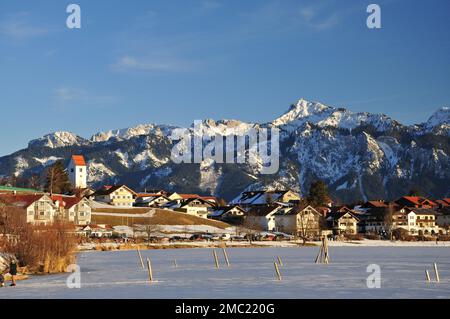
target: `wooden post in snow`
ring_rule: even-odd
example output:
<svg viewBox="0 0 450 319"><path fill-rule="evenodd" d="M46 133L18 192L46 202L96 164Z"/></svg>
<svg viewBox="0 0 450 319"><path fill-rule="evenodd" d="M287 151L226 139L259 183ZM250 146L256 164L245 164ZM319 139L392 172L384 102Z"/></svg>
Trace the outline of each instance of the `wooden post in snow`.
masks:
<svg viewBox="0 0 450 319"><path fill-rule="evenodd" d="M142 257L139 247L138 245L137 250L138 254L140 261L140 262L142 269L145 269L144 263Z"/></svg>
<svg viewBox="0 0 450 319"><path fill-rule="evenodd" d="M425 270L426 278L428 283L430 283L431 282L429 272L428 270Z"/></svg>
<svg viewBox="0 0 450 319"><path fill-rule="evenodd" d="M230 268L230 264L227 253L225 248L222 248L223 254L228 268L229 266Z"/></svg>
<svg viewBox="0 0 450 319"><path fill-rule="evenodd" d="M328 243L327 236L324 236L324 262L328 264L330 260L329 260Z"/></svg>
<svg viewBox="0 0 450 319"><path fill-rule="evenodd" d="M147 261L148 275L150 283L154 282L153 281L153 276L151 262L149 258L147 258Z"/></svg>
<svg viewBox="0 0 450 319"><path fill-rule="evenodd" d="M277 276L277 278L280 282L282 280L280 272L278 266L276 262L274 262L275 271Z"/></svg>
<svg viewBox="0 0 450 319"><path fill-rule="evenodd" d="M213 249L213 255L215 263L215 264L216 269L219 269L220 268L218 260L217 254L215 249Z"/></svg>
<svg viewBox="0 0 450 319"><path fill-rule="evenodd" d="M437 284L438 283L440 282L439 272L437 267L437 263L434 263L434 270Z"/></svg>
<svg viewBox="0 0 450 319"><path fill-rule="evenodd" d="M284 265L280 256L277 257L279 266L283 267Z"/></svg>
<svg viewBox="0 0 450 319"><path fill-rule="evenodd" d="M323 236L321 246L318 254L316 258L315 263L327 263L327 265L330 261L328 249L328 245L327 238L326 236Z"/></svg>
<svg viewBox="0 0 450 319"><path fill-rule="evenodd" d="M323 240L322 240L319 252L315 260L315 263L321 263L323 252Z"/></svg>

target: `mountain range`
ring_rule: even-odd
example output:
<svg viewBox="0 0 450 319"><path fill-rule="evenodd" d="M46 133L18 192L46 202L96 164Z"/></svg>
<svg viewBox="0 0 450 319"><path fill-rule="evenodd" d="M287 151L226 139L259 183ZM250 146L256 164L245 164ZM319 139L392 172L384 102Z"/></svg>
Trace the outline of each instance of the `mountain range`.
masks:
<svg viewBox="0 0 450 319"><path fill-rule="evenodd" d="M83 154L88 162L89 184L94 188L100 185L124 183L137 190L160 188L173 191L215 195L230 200L242 191L264 188L290 188L303 194L307 193L311 182L320 179L327 183L332 197L342 202L349 202L371 199L388 199L407 194L412 189L419 189L423 195L435 198L450 197L450 107L441 107L424 123L413 125L405 125L383 114L355 113L343 108L338 108L300 99L281 116L268 123L249 123L236 120L202 120L207 134L223 134L227 131L240 136L250 128L266 128L277 127L280 131L280 168L277 174L261 175L256 164L219 164L207 159L198 164L175 164L170 157L174 143L169 137L176 127L168 125L145 124L130 128L100 132L87 139L70 132L55 132L29 142L28 147L7 156L0 157L0 176L20 176L26 178L34 174L43 175L47 167L59 159L67 162L72 154Z"/></svg>

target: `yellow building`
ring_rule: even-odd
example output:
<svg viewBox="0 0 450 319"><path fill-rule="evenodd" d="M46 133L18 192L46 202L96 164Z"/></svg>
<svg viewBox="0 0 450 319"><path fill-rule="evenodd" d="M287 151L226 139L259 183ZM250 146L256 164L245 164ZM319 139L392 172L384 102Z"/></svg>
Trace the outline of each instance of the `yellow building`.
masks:
<svg viewBox="0 0 450 319"><path fill-rule="evenodd" d="M95 201L102 202L113 206L122 207L132 207L135 200L137 194L132 190L128 187L124 185L117 185L115 186L105 186L100 189L93 194L92 195Z"/></svg>

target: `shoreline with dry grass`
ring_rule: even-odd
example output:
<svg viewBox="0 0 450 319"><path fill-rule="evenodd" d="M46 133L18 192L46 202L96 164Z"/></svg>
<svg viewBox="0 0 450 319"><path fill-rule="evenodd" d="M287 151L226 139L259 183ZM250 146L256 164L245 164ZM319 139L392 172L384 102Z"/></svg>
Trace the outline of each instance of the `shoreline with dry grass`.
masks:
<svg viewBox="0 0 450 319"><path fill-rule="evenodd" d="M78 245L79 252L90 251L116 251L135 250L139 248L140 250L171 249L190 249L223 248L291 248L314 247L320 246L320 242L308 242L304 245L302 241L253 241L252 243L246 242L215 241L211 242L187 242L165 243L152 243L148 244L142 243L138 244L122 243L93 243ZM400 248L417 247L439 247L446 248L450 247L450 241L437 243L433 242L409 242L399 241L377 240L362 240L360 241L330 241L329 244L330 247L382 247L396 247Z"/></svg>

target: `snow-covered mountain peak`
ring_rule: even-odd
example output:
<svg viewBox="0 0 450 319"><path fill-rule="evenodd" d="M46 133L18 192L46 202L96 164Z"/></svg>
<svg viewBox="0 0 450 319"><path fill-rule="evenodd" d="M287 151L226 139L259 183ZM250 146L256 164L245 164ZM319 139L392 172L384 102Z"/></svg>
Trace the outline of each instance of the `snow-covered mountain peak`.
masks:
<svg viewBox="0 0 450 319"><path fill-rule="evenodd" d="M211 136L217 134L226 136L227 135L241 135L246 134L249 128L257 127L258 124L249 123L236 120L232 120L226 119L217 121L212 119L206 119L201 121L201 127L202 131L197 133L203 134ZM200 124L198 123L194 123L190 126L191 130L196 128L195 124Z"/></svg>
<svg viewBox="0 0 450 319"><path fill-rule="evenodd" d="M112 138L114 138L122 140L126 140L134 137L143 135L147 135L151 133L158 135L165 136L170 135L170 133L175 127L167 125L146 124L143 124L123 129L110 130L105 132L99 132L95 134L91 137L91 142L105 142Z"/></svg>
<svg viewBox="0 0 450 319"><path fill-rule="evenodd" d="M446 136L450 136L450 107L442 107L436 111L428 120L428 121L422 124L413 126L413 128L419 133L417 134L432 133L437 135Z"/></svg>
<svg viewBox="0 0 450 319"><path fill-rule="evenodd" d="M288 124L294 121L299 120L315 117L320 117L325 113L329 114L333 109L333 108L322 104L318 102L309 102L303 98L298 100L295 104L291 105L290 109L280 117L276 119L272 122L272 125L279 126Z"/></svg>
<svg viewBox="0 0 450 319"><path fill-rule="evenodd" d="M394 123L394 121L385 115L381 114L361 113L355 113L345 108L339 108L328 106L318 102L309 102L304 99L300 99L297 103L292 105L288 112L287 112L280 117L274 120L271 124L275 126L281 126L286 130L291 132L308 122L316 125L320 127L331 127L348 129L352 129L362 125L368 124L374 126L378 131L383 131L391 127Z"/></svg>
<svg viewBox="0 0 450 319"><path fill-rule="evenodd" d="M33 140L29 142L29 147L47 147L54 148L70 146L83 144L86 142L85 139L70 132L64 131L60 131L48 134L40 138Z"/></svg>
<svg viewBox="0 0 450 319"><path fill-rule="evenodd" d="M427 123L427 127L434 127L443 124L450 124L450 107L443 107L439 109L428 119Z"/></svg>

